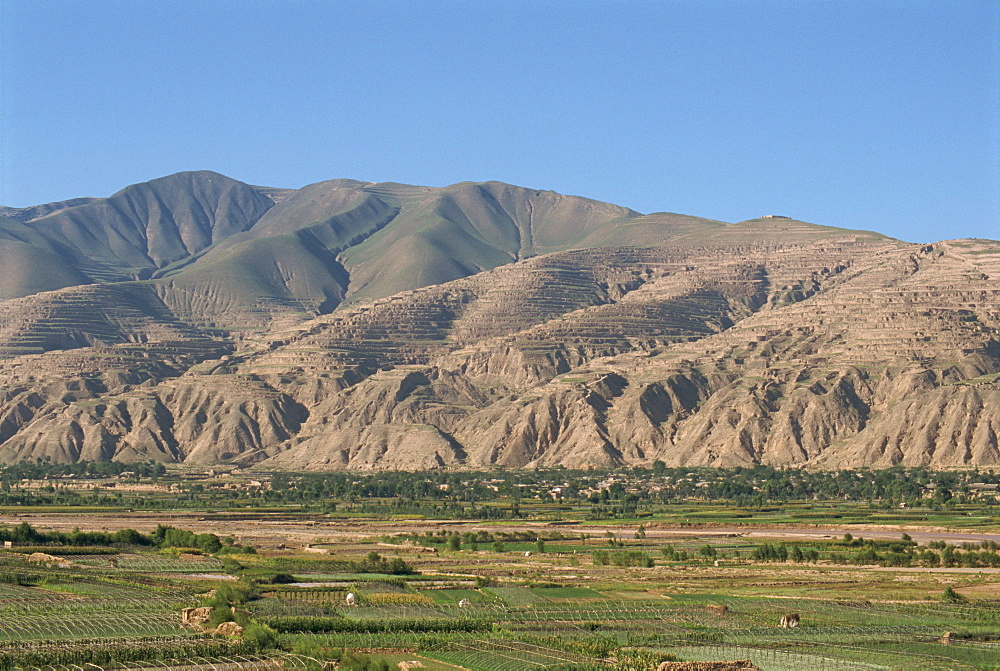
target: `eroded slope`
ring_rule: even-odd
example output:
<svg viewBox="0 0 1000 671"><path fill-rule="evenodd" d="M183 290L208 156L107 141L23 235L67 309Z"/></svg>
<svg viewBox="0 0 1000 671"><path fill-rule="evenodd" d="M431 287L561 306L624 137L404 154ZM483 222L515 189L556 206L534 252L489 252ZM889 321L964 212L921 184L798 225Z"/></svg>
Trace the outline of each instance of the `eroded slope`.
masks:
<svg viewBox="0 0 1000 671"><path fill-rule="evenodd" d="M0 459L99 459L261 463L267 468L348 469L623 464L766 464L829 468L900 463L952 467L1000 463L1000 242L970 240L911 246L870 233L827 228L785 219L757 219L733 225L674 214L641 215L616 206L494 183L456 185L442 189L338 180L296 190L252 188L264 211L246 210L238 227L216 207L213 226L175 227L183 215L153 216L153 190L140 190L145 229L102 236L98 247L112 249L118 273L134 260L149 281L105 282L78 263L47 283L20 282L29 295L0 302ZM0 259L62 259L68 248L39 231L55 222L72 232L79 208L108 207L102 200L16 213L0 232Z"/></svg>

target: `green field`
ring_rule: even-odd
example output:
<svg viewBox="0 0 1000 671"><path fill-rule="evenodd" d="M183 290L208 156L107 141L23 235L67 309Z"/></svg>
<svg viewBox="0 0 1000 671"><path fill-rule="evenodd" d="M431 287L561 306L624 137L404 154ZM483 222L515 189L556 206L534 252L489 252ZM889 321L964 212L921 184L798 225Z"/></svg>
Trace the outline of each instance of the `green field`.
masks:
<svg viewBox="0 0 1000 671"><path fill-rule="evenodd" d="M668 660L707 661L749 659L762 669L1000 669L1000 514L993 472L941 473L898 469L880 472L791 473L760 468L727 471L661 469L619 473L563 471L399 474L270 474L272 485L249 484L259 473L220 478L192 470L169 472L153 464L128 466L147 474L124 477L124 467L90 464L86 473L64 473L70 467L30 464L7 468L6 523L0 535L13 546L0 551L0 669L229 668L389 669L404 661L420 661L425 668L481 671L533 669L647 671ZM183 628L181 610L207 607L210 622ZM108 486L112 482L163 486L140 497ZM141 511L134 516L99 504L121 494L120 502ZM799 627L781 628L781 617L799 614ZM225 636L227 620L245 628L239 636ZM121 528L134 518L138 530Z"/></svg>
<svg viewBox="0 0 1000 671"><path fill-rule="evenodd" d="M531 554L461 549L414 555L411 548L401 547L396 557L406 556L408 576L354 569L395 566L372 550L381 535L329 539L329 556L292 551L204 552L111 543L100 555L89 536L88 553L74 554L73 546L42 545L49 537L36 534L30 550L45 549L58 560L33 561L29 552L0 551L0 668L180 666L205 670L239 662L245 668L310 668L383 669L413 659L428 668L491 671L523 669L653 669L660 660L751 659L760 669L990 669L1000 664L1000 574L983 569L957 573L946 567L882 569L850 562L866 553L920 557L932 548L901 540L829 539L801 545L818 548L816 560L754 560L754 554L798 545L741 538L683 537L668 545L650 538L591 540L591 552L572 552L580 540L554 531L542 553ZM247 629L241 638L212 634L213 627L182 628L180 609L208 605L217 621L234 620ZM654 557L651 567L593 561L601 552ZM987 556L991 549L967 544L940 554ZM209 544L206 534L192 535L180 530L159 536ZM782 629L778 621L789 612L801 616L798 628ZM501 534L503 526L476 533Z"/></svg>

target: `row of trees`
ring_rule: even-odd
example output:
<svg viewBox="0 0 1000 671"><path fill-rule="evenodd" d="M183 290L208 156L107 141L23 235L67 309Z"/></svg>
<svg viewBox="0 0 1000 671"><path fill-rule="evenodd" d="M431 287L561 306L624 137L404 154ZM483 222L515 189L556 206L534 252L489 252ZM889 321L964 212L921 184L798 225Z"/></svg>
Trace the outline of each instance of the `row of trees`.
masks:
<svg viewBox="0 0 1000 671"><path fill-rule="evenodd" d="M759 507L794 501L831 500L877 502L888 506L905 503L941 506L974 498L973 483L1000 484L1000 475L991 471L937 472L919 468L862 469L831 472L780 470L766 466L726 469L694 468L668 468L656 461L652 467L613 471L552 469L476 472L451 471L355 473L272 473L269 486L230 488L227 483L177 481L184 491L164 499L172 505L228 502L245 505L302 504L332 513L345 503L352 511L491 519L517 518L523 501L538 500L569 505L590 505L593 518L634 517L656 505L690 499L725 501L744 507ZM113 462L81 462L76 464L22 463L0 467L0 503L8 505L55 504L87 505L102 504L157 506L157 499L142 500L136 495L102 492L78 493L59 486L61 477L109 477L132 471L136 477L154 479L166 477L166 468L160 463L124 464ZM17 489L18 483L48 479L53 482L44 491Z"/></svg>
<svg viewBox="0 0 1000 671"><path fill-rule="evenodd" d="M223 549L223 543L217 535L209 533L199 534L165 525L158 525L152 534L144 534L130 528L122 529L114 532L82 531L75 529L70 533L56 531L46 532L39 531L25 521L18 525L10 527L0 527L0 541L9 541L17 545L41 546L45 545L78 547L87 546L102 546L106 547L127 545L163 548L173 547L197 549L207 553L214 553Z"/></svg>
<svg viewBox="0 0 1000 671"><path fill-rule="evenodd" d="M450 472L356 474L358 473L274 474L271 485L272 495L301 500L332 498L350 501L377 498L395 498L397 505L429 501L447 501L466 503L551 497L551 487L559 486L558 498L567 502L634 508L644 502L694 498L740 502L751 505L756 502L779 503L795 500L883 501L887 502L922 501L942 503L971 494L971 483L1000 484L1000 474L989 471L932 471L920 468L859 469L830 472L823 471L779 470L768 466L738 467L731 469L690 468L666 468L660 462L650 469L640 468L623 471L574 471L563 469L540 469L529 471L476 473Z"/></svg>
<svg viewBox="0 0 1000 671"><path fill-rule="evenodd" d="M66 464L54 464L47 460L37 459L38 460L17 462L0 467L0 484L12 484L26 480L39 480L64 477L81 478L100 478L117 477L124 473L131 473L140 478L156 479L166 474L167 470L164 464L154 461L135 463L128 463L109 461L83 461Z"/></svg>

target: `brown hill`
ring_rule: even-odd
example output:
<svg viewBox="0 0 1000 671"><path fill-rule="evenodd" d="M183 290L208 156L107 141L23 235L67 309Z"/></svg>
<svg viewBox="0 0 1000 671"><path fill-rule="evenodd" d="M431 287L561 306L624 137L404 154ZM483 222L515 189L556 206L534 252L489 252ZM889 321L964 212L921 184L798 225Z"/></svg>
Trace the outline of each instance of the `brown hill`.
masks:
<svg viewBox="0 0 1000 671"><path fill-rule="evenodd" d="M641 215L617 206L495 183L456 185L442 189L336 180L294 191L229 185L227 193L257 193L261 209L213 232L208 225L177 254L145 254L150 279L96 283L81 261L35 291L23 280L0 306L0 459L89 459L263 462L271 468L349 469L616 464L766 464L826 468L904 463L948 467L1000 464L1000 243L975 239L914 246L871 234L770 217L731 224L671 214ZM6 222L0 240L40 258L70 255L48 220L98 203L92 201ZM194 207L173 205L173 222Z"/></svg>

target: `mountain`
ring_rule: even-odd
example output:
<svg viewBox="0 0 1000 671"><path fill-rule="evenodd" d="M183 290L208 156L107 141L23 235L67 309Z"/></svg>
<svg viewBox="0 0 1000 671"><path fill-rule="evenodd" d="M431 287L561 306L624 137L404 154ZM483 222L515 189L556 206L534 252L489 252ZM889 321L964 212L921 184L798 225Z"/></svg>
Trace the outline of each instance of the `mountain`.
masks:
<svg viewBox="0 0 1000 671"><path fill-rule="evenodd" d="M183 173L127 187L106 199L78 199L18 210L0 208L6 219L0 219L0 253L5 269L0 286L0 298L22 297L43 290L96 282L107 282L149 278L157 270L198 252L235 233L248 230L275 202L250 186L218 174L204 171ZM60 269L60 275L41 284L35 276L51 264Z"/></svg>
<svg viewBox="0 0 1000 671"><path fill-rule="evenodd" d="M649 464L734 466L762 463L786 467L837 468L902 464L947 468L1000 465L1000 242L973 239L911 245L872 232L824 227L779 216L730 223L671 213L641 214L620 206L493 182L430 187L336 179L295 190L252 186L209 172L192 172L129 187L106 199L81 199L17 210L0 208L0 403L0 461L104 459L257 464L266 469L368 469L564 465L570 467Z"/></svg>

